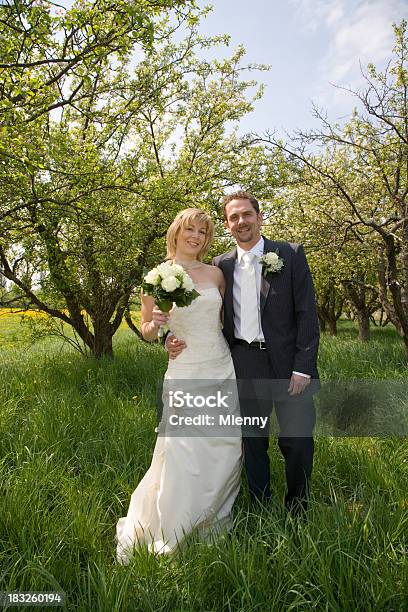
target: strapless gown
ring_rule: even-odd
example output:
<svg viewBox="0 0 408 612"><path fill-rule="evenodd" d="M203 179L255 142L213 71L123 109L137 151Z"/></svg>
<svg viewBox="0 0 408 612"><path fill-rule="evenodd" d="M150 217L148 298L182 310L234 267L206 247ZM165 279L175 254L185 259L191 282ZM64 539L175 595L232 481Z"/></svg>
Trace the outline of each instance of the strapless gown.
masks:
<svg viewBox="0 0 408 612"><path fill-rule="evenodd" d="M135 547L146 545L152 552L160 554L172 553L194 529L202 538L230 527L231 521L231 510L239 490L242 464L242 448L240 432L224 434L217 427L213 435L208 428L198 426L190 429L192 435L181 435L176 432L168 433L165 426L157 438L150 467L131 496L127 516L120 518L117 524L117 560L127 566ZM169 361L164 381L162 426L169 414L169 394L167 385L171 385L175 381L192 381L192 385L200 386L200 381L205 382L206 392L211 381L214 387L214 395L217 389L236 387L234 369L230 351L222 332L220 318L222 300L217 287L200 285L196 287L200 294L190 306L182 308L174 307L169 320L169 327L176 337L185 341L187 346L177 358ZM216 423L220 412L219 408L206 407L205 411ZM238 400L232 408L232 413L239 414Z"/></svg>

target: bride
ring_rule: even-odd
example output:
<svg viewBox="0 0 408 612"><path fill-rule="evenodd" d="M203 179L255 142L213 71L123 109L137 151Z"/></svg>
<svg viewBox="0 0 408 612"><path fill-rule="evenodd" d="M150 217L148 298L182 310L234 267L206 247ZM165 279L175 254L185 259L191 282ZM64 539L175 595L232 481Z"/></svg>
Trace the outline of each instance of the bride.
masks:
<svg viewBox="0 0 408 612"><path fill-rule="evenodd" d="M235 388L235 375L231 355L221 328L222 299L225 287L221 269L201 262L213 239L214 231L212 220L206 212L196 208L188 208L177 214L167 233L167 258L181 265L190 276L199 295L189 306L181 308L174 306L169 316L156 308L153 297L142 295L142 332L144 339L152 341L157 339L160 326L165 322L174 335L183 342L183 350L176 359L170 360L165 374L163 397L163 415L150 467L132 495L126 517L120 518L117 524L117 560L127 566L135 548L146 544L150 551L159 554L172 553L188 534L194 530L202 537L229 527L231 522L231 510L239 490L242 459L240 431L227 432L221 428L212 428L208 425L216 422L223 407L205 407L207 421L180 429L169 427L170 415L175 412L171 406L172 389L178 387L200 391L207 397L215 395L217 391ZM197 414L197 410L184 407L177 411L178 423L183 416ZM233 399L232 414L239 414L238 400Z"/></svg>

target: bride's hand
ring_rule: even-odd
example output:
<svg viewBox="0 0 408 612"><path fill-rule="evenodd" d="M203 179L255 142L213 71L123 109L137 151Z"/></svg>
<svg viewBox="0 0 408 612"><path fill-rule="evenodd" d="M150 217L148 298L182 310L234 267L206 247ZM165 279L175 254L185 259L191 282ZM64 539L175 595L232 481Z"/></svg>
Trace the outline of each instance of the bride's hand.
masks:
<svg viewBox="0 0 408 612"><path fill-rule="evenodd" d="M167 325L166 324L169 318L169 313L162 312L156 305L153 307L152 316L152 321L157 329L161 326Z"/></svg>
<svg viewBox="0 0 408 612"><path fill-rule="evenodd" d="M186 343L183 341L178 339L173 335L166 337L165 347L169 354L169 359L175 359L186 347Z"/></svg>

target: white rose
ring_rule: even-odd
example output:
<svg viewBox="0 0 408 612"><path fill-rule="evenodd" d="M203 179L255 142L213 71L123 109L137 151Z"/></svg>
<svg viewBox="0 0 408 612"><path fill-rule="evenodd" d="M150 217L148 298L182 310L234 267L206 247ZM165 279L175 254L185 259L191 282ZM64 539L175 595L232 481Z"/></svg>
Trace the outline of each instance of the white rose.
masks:
<svg viewBox="0 0 408 612"><path fill-rule="evenodd" d="M156 268L162 278L166 278L169 276L173 275L170 270L170 269L172 265L171 261L167 261L160 264Z"/></svg>
<svg viewBox="0 0 408 612"><path fill-rule="evenodd" d="M151 284L155 286L159 283L160 279L160 275L157 269L158 268L154 268L145 275L144 279L146 283Z"/></svg>
<svg viewBox="0 0 408 612"><path fill-rule="evenodd" d="M194 284L190 276L186 274L185 274L183 278L183 280L182 287L188 291L192 291L194 288Z"/></svg>
<svg viewBox="0 0 408 612"><path fill-rule="evenodd" d="M174 269L175 267L171 262L167 265L163 266L162 270L160 272L162 278L165 279L163 278L173 277L180 273L180 271L178 271L178 265L176 269ZM183 269L181 269L182 273Z"/></svg>
<svg viewBox="0 0 408 612"><path fill-rule="evenodd" d="M273 252L269 252L266 257L268 265L269 264L275 264L277 263L279 258L277 254Z"/></svg>
<svg viewBox="0 0 408 612"><path fill-rule="evenodd" d="M168 292L172 292L180 286L180 281L174 276L168 276L162 280L161 285L164 290Z"/></svg>
<svg viewBox="0 0 408 612"><path fill-rule="evenodd" d="M181 265L177 264L172 264L171 267L172 274L176 276L179 275L184 275L184 269Z"/></svg>

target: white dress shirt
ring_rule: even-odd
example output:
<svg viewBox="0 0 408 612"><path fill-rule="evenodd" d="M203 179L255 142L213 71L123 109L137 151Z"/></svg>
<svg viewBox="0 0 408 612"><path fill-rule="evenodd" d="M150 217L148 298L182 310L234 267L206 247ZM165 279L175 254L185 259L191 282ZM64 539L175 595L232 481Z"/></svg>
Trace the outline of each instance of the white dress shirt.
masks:
<svg viewBox="0 0 408 612"><path fill-rule="evenodd" d="M255 270L258 302L254 307L258 309L259 331L254 340L264 342L265 340L262 329L260 310L260 294L262 267L260 261L264 251L264 238L261 236L258 242L248 251L246 251L237 245L237 257L235 262L234 275L233 296L234 318L234 330L235 338L243 339L241 332L241 287L242 269L244 266L242 259L244 253L249 252L253 254L253 264ZM293 374L297 374L310 379L310 376L301 372L293 371Z"/></svg>
<svg viewBox="0 0 408 612"><path fill-rule="evenodd" d="M238 338L243 339L241 332L241 287L242 269L244 266L242 259L242 255L247 252L254 254L253 263L255 271L257 291L258 303L253 306L258 309L259 332L254 340L257 341L264 341L264 336L262 330L260 316L260 292L262 267L259 261L263 254L264 246L264 239L261 237L257 243L248 251L246 251L237 245L237 257L235 262L234 275L233 295L234 317L234 329L235 337Z"/></svg>

